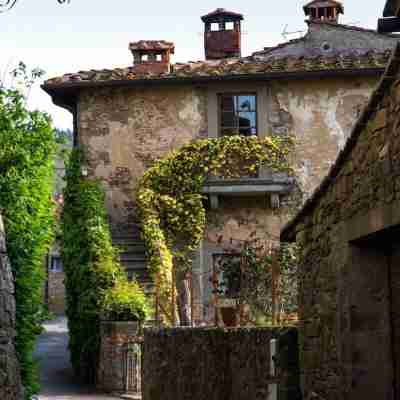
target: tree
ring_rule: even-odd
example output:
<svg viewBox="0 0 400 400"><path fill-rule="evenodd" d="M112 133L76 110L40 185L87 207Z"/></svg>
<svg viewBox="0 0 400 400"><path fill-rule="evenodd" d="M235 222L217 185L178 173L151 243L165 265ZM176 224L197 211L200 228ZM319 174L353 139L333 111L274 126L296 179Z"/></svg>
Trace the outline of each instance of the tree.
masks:
<svg viewBox="0 0 400 400"><path fill-rule="evenodd" d="M0 0L0 13L3 12L7 11L13 8L16 4L18 0ZM56 1L60 4L68 3L71 1L69 0L58 0Z"/></svg>

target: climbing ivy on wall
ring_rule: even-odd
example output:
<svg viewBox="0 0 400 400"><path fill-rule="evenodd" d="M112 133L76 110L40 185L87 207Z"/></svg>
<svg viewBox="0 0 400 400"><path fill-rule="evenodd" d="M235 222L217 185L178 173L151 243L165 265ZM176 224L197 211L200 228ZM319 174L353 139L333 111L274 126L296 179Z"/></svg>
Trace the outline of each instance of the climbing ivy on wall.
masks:
<svg viewBox="0 0 400 400"><path fill-rule="evenodd" d="M62 258L66 276L67 312L70 335L69 347L71 354L71 360L76 374L88 382L94 382L100 341L100 322L101 318L117 320L144 320L149 314L149 308L144 293L136 282L128 282L126 275L118 260L118 253L112 245L110 232L104 204L104 193L98 181L88 179L82 176L81 165L84 159L84 154L80 150L74 149L67 167L66 178L67 185L64 191L64 207L61 219L62 233Z"/></svg>
<svg viewBox="0 0 400 400"><path fill-rule="evenodd" d="M197 248L203 236L205 227L205 211L203 203L205 199L202 190L206 178L211 175L229 178L245 175L253 175L262 165L277 171L293 173L288 160L292 139L272 136L262 139L237 135L222 138L198 140L180 149L164 159L157 161L144 175L138 185L137 194L137 202L142 223L142 234L145 241L148 254L150 271L159 288L159 304L169 304L172 294L173 264L184 270L189 268L190 264L189 254ZM174 320L173 311L163 310L165 322L170 323Z"/></svg>
<svg viewBox="0 0 400 400"><path fill-rule="evenodd" d="M17 90L0 87L0 211L4 218L8 252L15 280L16 314L16 347L20 362L22 379L27 399L39 390L36 370L32 355L36 337L41 330L41 317L45 271L45 257L51 244L53 236L54 216L52 196L53 180L53 163L56 146L55 138L50 119L47 115L41 112L28 110L24 96ZM21 73L25 74L25 67L22 63ZM33 78L37 75L34 71Z"/></svg>

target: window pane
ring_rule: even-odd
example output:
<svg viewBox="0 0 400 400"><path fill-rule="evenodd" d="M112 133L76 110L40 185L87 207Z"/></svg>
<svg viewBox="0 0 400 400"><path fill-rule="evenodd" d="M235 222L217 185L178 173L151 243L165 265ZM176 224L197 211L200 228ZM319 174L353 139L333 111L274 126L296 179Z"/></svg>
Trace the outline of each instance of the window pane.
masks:
<svg viewBox="0 0 400 400"><path fill-rule="evenodd" d="M242 96L238 96L238 105L239 111L256 111L256 96L254 95L240 95Z"/></svg>
<svg viewBox="0 0 400 400"><path fill-rule="evenodd" d="M235 109L234 104L235 100L235 96L230 96L225 95L221 96L221 107L223 111L232 111Z"/></svg>
<svg viewBox="0 0 400 400"><path fill-rule="evenodd" d="M247 127L255 127L256 125L256 113L254 112L240 112L239 115L239 126L240 128Z"/></svg>
<svg viewBox="0 0 400 400"><path fill-rule="evenodd" d="M234 127L238 126L238 117L232 112L222 112L221 117L221 123L222 127Z"/></svg>

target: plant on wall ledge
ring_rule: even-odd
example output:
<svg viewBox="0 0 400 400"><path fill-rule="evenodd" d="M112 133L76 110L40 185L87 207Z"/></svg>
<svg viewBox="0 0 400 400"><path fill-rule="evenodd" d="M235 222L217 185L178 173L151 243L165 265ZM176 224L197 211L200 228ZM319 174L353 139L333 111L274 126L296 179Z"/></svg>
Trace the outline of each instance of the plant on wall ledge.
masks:
<svg viewBox="0 0 400 400"><path fill-rule="evenodd" d="M145 241L148 254L150 271L158 286L160 304L168 304L175 291L173 280L173 265L177 267L177 273L184 274L190 269L190 253L196 250L203 236L205 227L205 209L203 203L205 197L202 193L203 186L208 176L216 176L230 178L253 175L262 165L275 171L292 173L288 157L293 142L292 138L272 136L262 139L252 137L236 136L199 140L185 146L167 157L156 162L144 175L139 183L136 196L142 223L142 235ZM172 323L177 317L174 310L164 310L162 314L165 323Z"/></svg>

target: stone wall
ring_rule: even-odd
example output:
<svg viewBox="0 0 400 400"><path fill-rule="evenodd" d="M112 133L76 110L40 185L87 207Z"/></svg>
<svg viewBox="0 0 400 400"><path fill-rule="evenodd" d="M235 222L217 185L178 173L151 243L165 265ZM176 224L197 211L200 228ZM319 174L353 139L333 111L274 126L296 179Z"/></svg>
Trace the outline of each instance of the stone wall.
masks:
<svg viewBox="0 0 400 400"><path fill-rule="evenodd" d="M143 372L143 400L163 399L168 400L184 399L201 400L218 400L269 399L271 389L270 384L278 382L279 400L300 400L298 370L297 333L294 327L286 330L275 328L252 328L224 329L180 328L159 330L153 329L145 330ZM270 375L270 342L271 338L278 338L280 349L278 356L279 363L278 378Z"/></svg>
<svg viewBox="0 0 400 400"><path fill-rule="evenodd" d="M391 398L385 397L392 386L392 355L398 364L400 359L398 354L391 354L391 335L398 337L399 332L390 332L396 327L395 313L390 311L388 300L400 294L398 281L391 281L392 290L390 295L388 279L395 279L399 275L390 272L389 258L394 249L399 247L396 230L400 223L400 92L399 50L385 77L356 125L343 153L318 191L291 225L286 228L282 235L284 239L296 236L298 244L302 247L300 271L300 352L303 389L306 397L315 395L327 400L355 398Z"/></svg>
<svg viewBox="0 0 400 400"><path fill-rule="evenodd" d="M66 305L66 292L64 280L65 280L65 273L62 271L49 271L47 281L48 294L47 301L49 311L57 315L62 315L65 313Z"/></svg>
<svg viewBox="0 0 400 400"><path fill-rule="evenodd" d="M132 89L105 89L87 90L80 95L78 115L78 140L84 147L88 156L88 175L101 179L106 190L106 202L113 229L121 228L125 225L135 221L134 192L137 182L154 160L197 138L207 136L206 94L204 90L190 87L175 87Z"/></svg>
<svg viewBox="0 0 400 400"><path fill-rule="evenodd" d="M127 360L128 352L132 360L136 357L141 365L141 345L137 345L142 342L142 338L138 338L139 324L134 322L102 321L100 327L100 334L101 340L99 358L97 369L96 387L102 391L112 393L140 392L141 384L141 377L140 373L135 373L135 365ZM136 365L140 372L140 366ZM136 383L134 378L138 378Z"/></svg>
<svg viewBox="0 0 400 400"><path fill-rule="evenodd" d="M7 257L4 226L0 215L0 398L6 400L18 400L22 399L22 389L20 379L20 372L13 342L15 337L15 313L14 282L9 261Z"/></svg>
<svg viewBox="0 0 400 400"><path fill-rule="evenodd" d="M353 124L377 82L377 77L347 79L329 78L311 81L281 81L252 83L234 82L227 84L210 84L199 87L189 86L175 86L136 88L116 88L88 89L82 92L79 99L78 116L78 141L87 151L89 176L100 178L106 189L107 208L115 229L135 220L135 211L133 193L138 180L154 160L197 138L214 137L218 124L218 103L215 98L220 92L254 92L256 86L259 101L258 120L260 135L277 134L294 134L297 144L293 160L300 177L303 189L307 196L318 185L343 146ZM272 230L275 236L279 236L279 227ZM263 212L264 206L256 212Z"/></svg>

